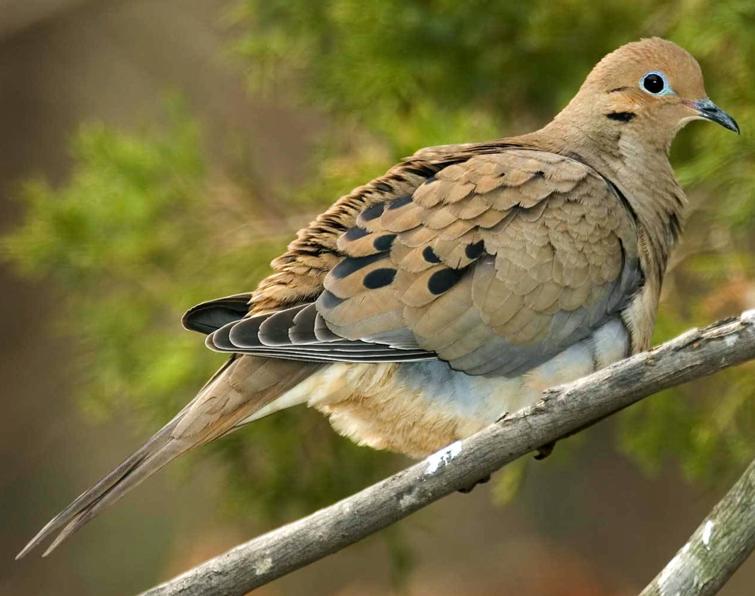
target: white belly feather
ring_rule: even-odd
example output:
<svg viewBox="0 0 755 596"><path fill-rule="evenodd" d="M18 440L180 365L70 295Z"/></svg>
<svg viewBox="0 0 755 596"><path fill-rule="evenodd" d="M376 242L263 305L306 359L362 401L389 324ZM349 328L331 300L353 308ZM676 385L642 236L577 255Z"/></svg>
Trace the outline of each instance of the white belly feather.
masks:
<svg viewBox="0 0 755 596"><path fill-rule="evenodd" d="M522 375L512 378L472 376L452 369L442 361L372 364L338 363L326 366L245 421L249 422L285 408L304 403L326 414L337 431L362 445L401 452L414 457L422 457L458 439L468 436L494 421L507 412L511 413L534 403L546 388L577 379L620 359L629 354L629 337L622 323L612 320L600 328L590 337L568 348L553 358Z"/></svg>

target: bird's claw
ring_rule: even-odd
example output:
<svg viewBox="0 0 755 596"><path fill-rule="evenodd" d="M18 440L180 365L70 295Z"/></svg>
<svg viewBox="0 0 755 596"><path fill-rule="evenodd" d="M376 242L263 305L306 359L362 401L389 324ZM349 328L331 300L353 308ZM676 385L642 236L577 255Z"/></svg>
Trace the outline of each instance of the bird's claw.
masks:
<svg viewBox="0 0 755 596"><path fill-rule="evenodd" d="M477 485L487 483L492 476L488 475L469 486L457 490L463 494L467 494L471 492Z"/></svg>
<svg viewBox="0 0 755 596"><path fill-rule="evenodd" d="M534 459L539 461L543 460L549 456L553 452L556 442L557 441L553 441L546 444L537 449L537 453L535 454Z"/></svg>

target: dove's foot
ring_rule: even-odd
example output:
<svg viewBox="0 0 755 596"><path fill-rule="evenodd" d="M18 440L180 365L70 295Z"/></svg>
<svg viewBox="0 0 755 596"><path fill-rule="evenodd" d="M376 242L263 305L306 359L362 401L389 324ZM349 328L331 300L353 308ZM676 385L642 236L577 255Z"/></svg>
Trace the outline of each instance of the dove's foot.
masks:
<svg viewBox="0 0 755 596"><path fill-rule="evenodd" d="M471 492L477 485L487 483L490 479L490 475L488 475L483 478L477 481L471 485L467 487L459 489L458 492L463 494L467 494Z"/></svg>
<svg viewBox="0 0 755 596"><path fill-rule="evenodd" d="M556 444L556 440L546 444L538 448L536 455L535 454L534 459L539 461L544 459L548 457L553 451Z"/></svg>

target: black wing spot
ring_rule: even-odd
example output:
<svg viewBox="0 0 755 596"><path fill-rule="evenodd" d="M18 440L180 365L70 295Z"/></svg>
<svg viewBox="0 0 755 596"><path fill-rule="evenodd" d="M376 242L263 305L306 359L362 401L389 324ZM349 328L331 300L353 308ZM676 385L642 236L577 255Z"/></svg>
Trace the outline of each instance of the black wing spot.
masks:
<svg viewBox="0 0 755 596"><path fill-rule="evenodd" d="M430 246L428 246L423 249L422 254L423 257L426 262L436 264L441 262L441 260L436 254Z"/></svg>
<svg viewBox="0 0 755 596"><path fill-rule="evenodd" d="M356 226L351 228L346 232L344 236L347 240L352 241L356 240L365 236L369 234L369 230Z"/></svg>
<svg viewBox="0 0 755 596"><path fill-rule="evenodd" d="M431 293L435 295L439 295L447 291L457 283L465 270L449 269L442 269L432 274L428 281L428 288Z"/></svg>
<svg viewBox="0 0 755 596"><path fill-rule="evenodd" d="M363 281L364 286L369 289L377 289L391 284L396 274L396 269L390 268L379 268L368 273L365 277Z"/></svg>
<svg viewBox="0 0 755 596"><path fill-rule="evenodd" d="M342 279L364 267L385 257L381 253L376 254L362 257L357 257L347 258L338 263L331 271L331 275L338 279Z"/></svg>
<svg viewBox="0 0 755 596"><path fill-rule="evenodd" d="M406 205L412 202L412 196L407 194L397 198L391 201L388 206L389 210L397 209Z"/></svg>
<svg viewBox="0 0 755 596"><path fill-rule="evenodd" d="M382 252L386 251L390 249L395 238L396 238L396 233L392 234L386 234L378 237L373 241L373 245L375 249Z"/></svg>
<svg viewBox="0 0 755 596"><path fill-rule="evenodd" d="M607 118L617 121L622 122L628 122L632 120L637 114L630 112L614 112L606 114Z"/></svg>
<svg viewBox="0 0 755 596"><path fill-rule="evenodd" d="M471 244L468 244L465 248L465 254L469 260L476 260L483 254L484 250L484 240L479 241Z"/></svg>
<svg viewBox="0 0 755 596"><path fill-rule="evenodd" d="M385 205L382 201L378 203L374 204L362 211L361 215L362 219L366 221L370 221L375 219L381 216L384 210Z"/></svg>

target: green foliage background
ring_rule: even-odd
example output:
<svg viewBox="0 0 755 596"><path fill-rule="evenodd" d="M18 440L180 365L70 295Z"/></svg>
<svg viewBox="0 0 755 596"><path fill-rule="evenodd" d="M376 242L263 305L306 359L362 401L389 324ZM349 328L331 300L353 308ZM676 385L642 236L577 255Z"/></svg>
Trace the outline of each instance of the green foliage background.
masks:
<svg viewBox="0 0 755 596"><path fill-rule="evenodd" d="M489 139L523 132L542 125L566 103L596 60L620 44L655 34L677 41L701 60L711 98L736 116L744 133L738 138L710 125L694 125L677 140L672 161L691 198L690 221L670 271L656 335L658 341L752 304L755 193L755 47L755 4L747 0L588 3L584 0L537 0L523 4L499 0L391 0L371 1L248 0L230 3L227 14L236 34L235 53L247 66L251 93L284 97L324 116L328 124L313 159L310 179L299 187L284 189L277 212L313 213L421 146ZM27 181L19 194L27 210L24 224L3 240L3 252L25 275L52 280L62 306L50 316L82 341L78 356L82 405L96 415L106 416L120 406L139 410L151 428L168 419L196 390L221 360L177 324L181 311L197 301L253 288L292 234L268 231L287 228L261 219L269 200L237 185L219 190L210 177L198 127L184 105L172 100L163 121L139 132L121 132L96 123L85 123L71 145L75 164L69 180L57 189L40 180ZM331 432L321 418L300 409L270 417L205 450L227 466L233 502L274 518L331 501L381 476L391 464L389 456L354 447ZM652 473L669 458L680 463L688 477L704 480L723 476L755 455L755 378L751 365L658 396L622 415L616 441L626 454ZM496 495L510 495L521 469L502 479Z"/></svg>

